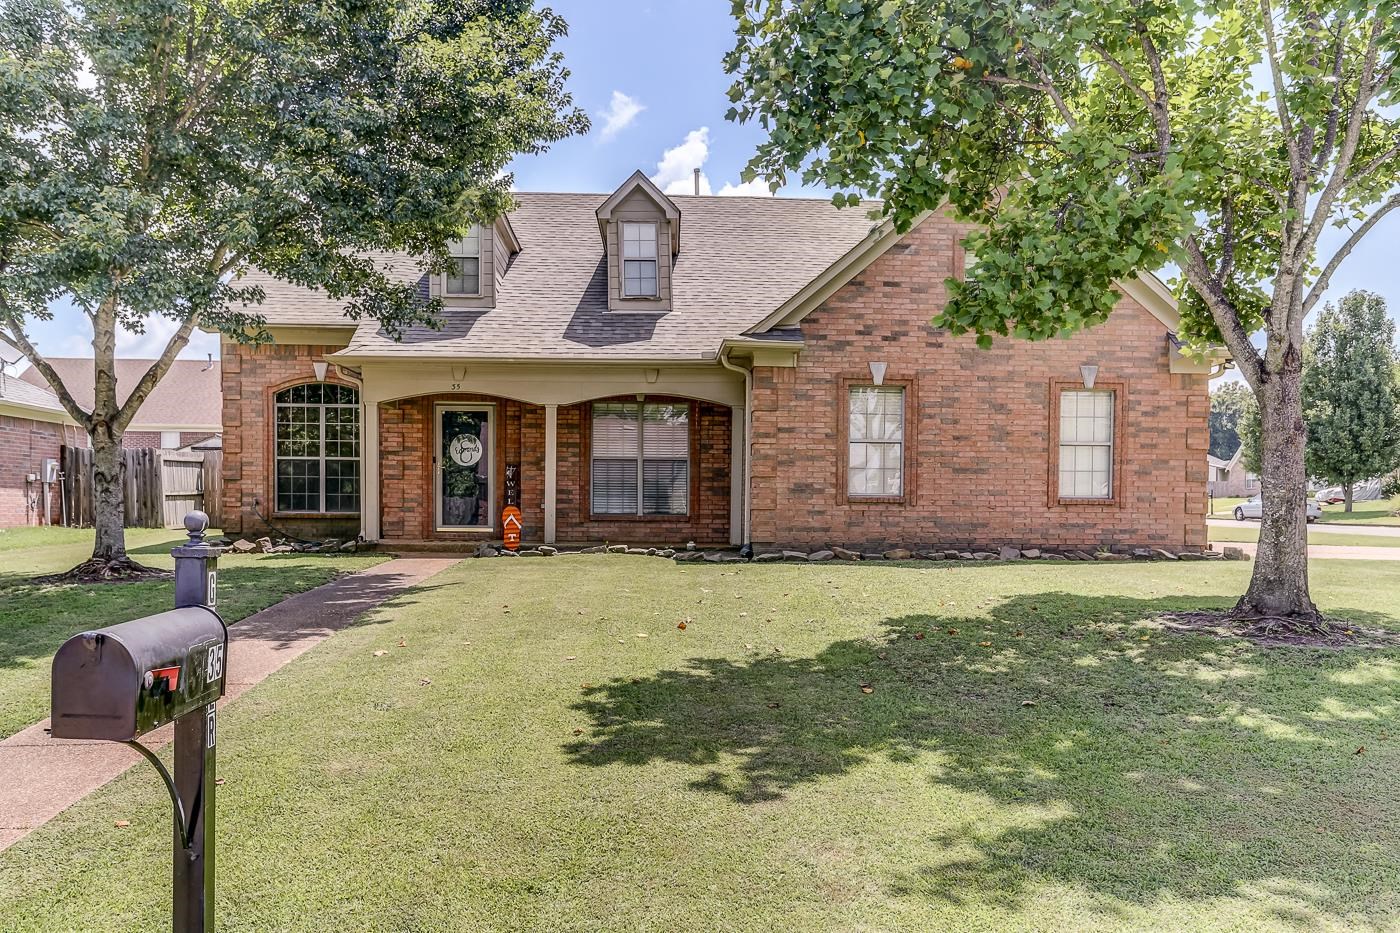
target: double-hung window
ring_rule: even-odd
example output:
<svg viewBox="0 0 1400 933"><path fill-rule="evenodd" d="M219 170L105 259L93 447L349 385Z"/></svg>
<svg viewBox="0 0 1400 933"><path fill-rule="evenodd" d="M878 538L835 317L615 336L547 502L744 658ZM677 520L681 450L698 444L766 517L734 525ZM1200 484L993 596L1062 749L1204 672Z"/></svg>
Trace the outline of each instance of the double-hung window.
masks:
<svg viewBox="0 0 1400 933"><path fill-rule="evenodd" d="M479 226L473 225L464 237L449 242L448 251L452 264L444 277L444 293L449 296L470 297L480 296L480 278L481 232Z"/></svg>
<svg viewBox="0 0 1400 933"><path fill-rule="evenodd" d="M275 396L276 510L282 512L352 513L359 511L359 403L357 390L351 387L327 383L313 383L284 388Z"/></svg>
<svg viewBox="0 0 1400 933"><path fill-rule="evenodd" d="M621 226L623 274L623 297L654 297L658 296L657 259L657 223L622 222Z"/></svg>
<svg viewBox="0 0 1400 933"><path fill-rule="evenodd" d="M1059 497L1069 499L1109 499L1113 496L1114 426L1114 392L1107 390L1068 390L1061 391L1059 419Z"/></svg>
<svg viewBox="0 0 1400 933"><path fill-rule="evenodd" d="M685 515L689 506L690 408L684 403L605 402L592 404L591 455L591 512L598 515Z"/></svg>
<svg viewBox="0 0 1400 933"><path fill-rule="evenodd" d="M853 386L848 391L848 440L847 495L853 497L903 497L904 490L904 388L897 386Z"/></svg>

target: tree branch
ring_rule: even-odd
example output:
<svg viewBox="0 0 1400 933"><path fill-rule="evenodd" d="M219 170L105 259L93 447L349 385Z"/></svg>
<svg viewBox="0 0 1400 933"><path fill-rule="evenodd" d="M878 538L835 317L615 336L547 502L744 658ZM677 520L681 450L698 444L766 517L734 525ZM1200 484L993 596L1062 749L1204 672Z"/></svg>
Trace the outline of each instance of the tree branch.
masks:
<svg viewBox="0 0 1400 933"><path fill-rule="evenodd" d="M1235 361L1251 386L1258 388L1263 372L1263 362L1241 322L1239 315L1218 281L1210 272L1209 263L1194 236L1188 236L1183 242L1188 258L1181 268L1188 282L1205 303Z"/></svg>
<svg viewBox="0 0 1400 933"><path fill-rule="evenodd" d="M85 430L91 430L90 414L82 409L55 370L19 327L17 322L12 320L4 322L5 338L22 352L26 358L45 378L68 414Z"/></svg>
<svg viewBox="0 0 1400 933"><path fill-rule="evenodd" d="M1305 317L1320 299L1325 291L1334 272L1365 236L1383 217L1400 206L1400 194L1395 194L1362 223L1347 239L1323 268L1304 301L1302 305L1302 313Z"/></svg>
<svg viewBox="0 0 1400 933"><path fill-rule="evenodd" d="M1294 144L1293 124L1286 97L1286 87L1278 57L1278 48L1273 21L1273 12L1270 0L1260 0L1262 26L1265 36L1265 50L1274 90L1275 105L1283 135L1288 142L1288 151L1290 166L1295 178L1302 170L1300 154Z"/></svg>
<svg viewBox="0 0 1400 933"><path fill-rule="evenodd" d="M174 335L170 339L158 359L154 361L138 381L130 394L120 407L114 420L114 427L120 431L124 431L156 385L166 374L178 354L189 343L189 338L199 319L199 312L192 312L181 324Z"/></svg>

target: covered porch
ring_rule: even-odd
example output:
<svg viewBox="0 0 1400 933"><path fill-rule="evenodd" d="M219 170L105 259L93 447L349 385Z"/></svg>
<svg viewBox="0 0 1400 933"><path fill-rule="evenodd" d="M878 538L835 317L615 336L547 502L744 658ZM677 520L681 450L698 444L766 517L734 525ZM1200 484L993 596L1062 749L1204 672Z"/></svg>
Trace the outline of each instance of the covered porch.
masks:
<svg viewBox="0 0 1400 933"><path fill-rule="evenodd" d="M608 364L342 358L335 361L360 382L362 406L361 525L365 540L404 544L501 541L503 510L510 504L519 508L523 544L593 544L607 541L678 545L734 545L744 541L744 376L716 363L648 363Z"/></svg>

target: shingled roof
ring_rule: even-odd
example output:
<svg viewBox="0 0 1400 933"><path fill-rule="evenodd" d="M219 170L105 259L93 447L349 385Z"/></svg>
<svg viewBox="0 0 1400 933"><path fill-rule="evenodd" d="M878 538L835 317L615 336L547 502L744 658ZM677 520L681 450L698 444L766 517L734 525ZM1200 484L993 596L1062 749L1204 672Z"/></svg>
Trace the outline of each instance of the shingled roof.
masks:
<svg viewBox="0 0 1400 933"><path fill-rule="evenodd" d="M867 237L878 223L869 216L874 203L839 210L826 200L747 197L673 196L681 212L682 246L672 273L672 311L652 313L608 311L606 266L595 213L608 194L520 193L509 219L523 246L497 288L495 308L445 308L441 330L414 327L396 344L372 321L361 322L343 355L588 360L625 359L713 359L725 338L738 336L762 320ZM257 310L272 325L347 325L342 304L254 271L244 281L262 286L267 298ZM407 282L423 278L409 257L382 255L379 260Z"/></svg>
<svg viewBox="0 0 1400 933"><path fill-rule="evenodd" d="M222 399L219 364L198 360L176 360L142 405L128 429L133 431L154 428L199 430L212 428L217 431L222 422ZM79 406L90 412L94 396L94 367L92 358L47 358ZM124 401L154 361L147 359L117 359L115 371L119 398ZM45 377L32 367L17 377L33 386L50 390Z"/></svg>

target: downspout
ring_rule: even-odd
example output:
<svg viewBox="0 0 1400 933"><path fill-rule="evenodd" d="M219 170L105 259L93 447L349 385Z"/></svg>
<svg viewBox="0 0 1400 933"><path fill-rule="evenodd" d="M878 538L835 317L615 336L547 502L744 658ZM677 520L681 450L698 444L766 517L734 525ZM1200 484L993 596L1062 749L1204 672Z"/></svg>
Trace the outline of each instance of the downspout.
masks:
<svg viewBox="0 0 1400 933"><path fill-rule="evenodd" d="M751 457L752 447L752 370L732 363L729 358L730 348L726 348L718 358L721 365L730 370L741 374L744 379L744 430L743 489L743 499L741 507L742 523L741 534L742 544L750 544Z"/></svg>

